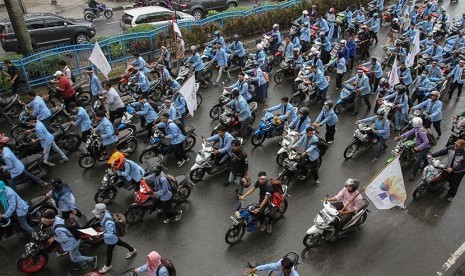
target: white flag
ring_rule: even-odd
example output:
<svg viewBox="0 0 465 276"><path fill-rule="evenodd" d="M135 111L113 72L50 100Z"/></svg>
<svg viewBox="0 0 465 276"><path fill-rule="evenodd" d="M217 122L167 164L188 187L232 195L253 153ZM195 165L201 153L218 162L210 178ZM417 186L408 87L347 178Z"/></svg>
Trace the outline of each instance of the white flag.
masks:
<svg viewBox="0 0 465 276"><path fill-rule="evenodd" d="M398 74L398 64L397 57L396 57L393 63L392 68L389 74L389 81L390 87L394 87L394 85L399 84L397 83L401 83L400 82Z"/></svg>
<svg viewBox="0 0 465 276"><path fill-rule="evenodd" d="M182 38L182 35L177 23L178 22L173 21L172 23L173 25L173 29L175 33L176 33L179 38Z"/></svg>
<svg viewBox="0 0 465 276"><path fill-rule="evenodd" d="M372 181L365 190L367 197L372 201L376 208L381 209L389 209L395 206L400 206L401 208L405 208L404 203L406 199L406 192L401 168L399 160L399 157L397 157L382 170Z"/></svg>
<svg viewBox="0 0 465 276"><path fill-rule="evenodd" d="M413 66L416 55L420 52L420 44L419 31L417 31L415 36L414 38L413 45L412 45L409 53L407 56L407 58L405 63L407 68Z"/></svg>
<svg viewBox="0 0 465 276"><path fill-rule="evenodd" d="M195 75L194 73L185 83L184 83L178 92L179 93L184 97L189 113L192 117L194 116L194 112L197 108L197 101L196 90L199 88L196 88Z"/></svg>
<svg viewBox="0 0 465 276"><path fill-rule="evenodd" d="M90 60L102 73L106 78L108 81L108 75L111 71L111 67L106 58L104 54L98 44L98 42L96 42L92 52L89 58L89 62Z"/></svg>

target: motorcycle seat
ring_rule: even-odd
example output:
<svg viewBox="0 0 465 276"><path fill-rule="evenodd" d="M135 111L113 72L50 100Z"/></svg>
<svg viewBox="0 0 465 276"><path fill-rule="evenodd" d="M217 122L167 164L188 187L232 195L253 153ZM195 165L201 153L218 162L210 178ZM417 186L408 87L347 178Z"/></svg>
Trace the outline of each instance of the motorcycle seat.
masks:
<svg viewBox="0 0 465 276"><path fill-rule="evenodd" d="M45 197L45 195L43 195L38 197L37 197L30 200L29 203L29 209L31 209L39 204L43 201L44 201Z"/></svg>
<svg viewBox="0 0 465 276"><path fill-rule="evenodd" d="M15 100L15 96L11 96L4 98L0 98L0 106L2 106L2 107L7 105L13 101Z"/></svg>
<svg viewBox="0 0 465 276"><path fill-rule="evenodd" d="M123 129L125 130L119 132L118 135L118 141L120 141L127 138L133 134L133 130L130 128L126 129Z"/></svg>
<svg viewBox="0 0 465 276"><path fill-rule="evenodd" d="M61 106L57 106L50 108L51 115L53 116L61 110Z"/></svg>
<svg viewBox="0 0 465 276"><path fill-rule="evenodd" d="M175 176L176 182L177 180L178 185L180 185L186 181L187 181L187 176L185 174L181 174L183 175Z"/></svg>
<svg viewBox="0 0 465 276"><path fill-rule="evenodd" d="M56 140L57 137L61 136L64 132L61 128L59 129L52 134L55 140Z"/></svg>
<svg viewBox="0 0 465 276"><path fill-rule="evenodd" d="M37 153L37 154L30 155L26 157L21 159L21 161L24 165L27 168L39 159L40 159L42 155L41 153Z"/></svg>
<svg viewBox="0 0 465 276"><path fill-rule="evenodd" d="M132 97L131 95L125 95L120 97L124 104L125 103L131 101Z"/></svg>

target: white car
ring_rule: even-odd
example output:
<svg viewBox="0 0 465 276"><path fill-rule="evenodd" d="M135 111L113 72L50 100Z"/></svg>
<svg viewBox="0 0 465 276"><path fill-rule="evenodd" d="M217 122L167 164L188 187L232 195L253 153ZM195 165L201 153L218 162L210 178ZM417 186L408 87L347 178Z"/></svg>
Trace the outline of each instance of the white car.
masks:
<svg viewBox="0 0 465 276"><path fill-rule="evenodd" d="M125 10L120 20L120 25L123 30L134 27L138 25L147 23L153 25L158 26L162 26L167 24L172 21L174 12L166 8L157 6L150 6L146 7L142 7L133 9ZM186 13L177 11L176 14L176 19L184 21L193 21L196 19L194 17Z"/></svg>

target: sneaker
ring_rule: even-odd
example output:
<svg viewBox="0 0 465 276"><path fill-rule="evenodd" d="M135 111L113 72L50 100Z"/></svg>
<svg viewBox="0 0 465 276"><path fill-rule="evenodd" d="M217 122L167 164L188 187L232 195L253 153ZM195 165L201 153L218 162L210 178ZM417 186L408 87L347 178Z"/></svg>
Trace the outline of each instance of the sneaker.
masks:
<svg viewBox="0 0 465 276"><path fill-rule="evenodd" d="M215 80L213 83L214 86L218 86L218 84Z"/></svg>
<svg viewBox="0 0 465 276"><path fill-rule="evenodd" d="M73 265L73 269L74 271L78 271L80 268L80 267L79 263L74 263Z"/></svg>
<svg viewBox="0 0 465 276"><path fill-rule="evenodd" d="M41 186L42 189L45 189L50 185L46 182L44 182Z"/></svg>
<svg viewBox="0 0 465 276"><path fill-rule="evenodd" d="M452 202L453 201L453 197L448 197L447 200L448 202Z"/></svg>
<svg viewBox="0 0 465 276"><path fill-rule="evenodd" d="M185 161L183 162L187 162L191 159L188 158L183 160Z"/></svg>
<svg viewBox="0 0 465 276"><path fill-rule="evenodd" d="M43 160L43 163L51 167L55 166L55 164L51 162L45 160L44 162Z"/></svg>
<svg viewBox="0 0 465 276"><path fill-rule="evenodd" d="M178 168L182 167L184 165L185 161L186 160L181 160L183 161L178 161L177 164Z"/></svg>
<svg viewBox="0 0 465 276"><path fill-rule="evenodd" d="M179 210L179 211L175 218L175 221L180 221L180 220L182 216L182 210Z"/></svg>
<svg viewBox="0 0 465 276"><path fill-rule="evenodd" d="M314 182L318 185L321 184L320 180L318 180L320 179L316 180L316 182Z"/></svg>
<svg viewBox="0 0 465 276"><path fill-rule="evenodd" d="M104 267L99 270L99 273L104 274L111 270L112 268L112 266L111 265L107 267L105 264Z"/></svg>
<svg viewBox="0 0 465 276"><path fill-rule="evenodd" d="M269 234L271 234L272 230L272 223L270 222L269 221L266 225L266 232Z"/></svg>
<svg viewBox="0 0 465 276"><path fill-rule="evenodd" d="M97 267L97 263L98 265L97 260L97 256L93 256L92 259L91 263L91 267L95 270Z"/></svg>
<svg viewBox="0 0 465 276"><path fill-rule="evenodd" d="M266 223L262 222L264 223L260 223L259 229L261 230L259 231L263 231L262 232L266 230Z"/></svg>
<svg viewBox="0 0 465 276"><path fill-rule="evenodd" d="M174 221L174 219L165 219L163 222L166 224L168 224Z"/></svg>
<svg viewBox="0 0 465 276"><path fill-rule="evenodd" d="M333 144L334 142L334 140L331 140L326 142L329 144Z"/></svg>
<svg viewBox="0 0 465 276"><path fill-rule="evenodd" d="M64 163L69 161L69 158L66 157L62 158L62 160L58 163Z"/></svg>
<svg viewBox="0 0 465 276"><path fill-rule="evenodd" d="M137 252L137 251L134 247L134 250L126 254L125 258L128 259L132 258Z"/></svg>

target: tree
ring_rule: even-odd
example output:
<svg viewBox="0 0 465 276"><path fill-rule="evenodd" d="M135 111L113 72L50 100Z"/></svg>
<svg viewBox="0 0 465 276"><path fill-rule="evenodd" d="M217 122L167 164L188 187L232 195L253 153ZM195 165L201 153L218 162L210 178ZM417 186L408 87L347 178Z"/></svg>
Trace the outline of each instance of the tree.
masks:
<svg viewBox="0 0 465 276"><path fill-rule="evenodd" d="M5 0L5 4L16 38L18 42L18 52L24 54L29 54L33 52L33 49L31 40L24 17L22 5L20 4L18 0Z"/></svg>

